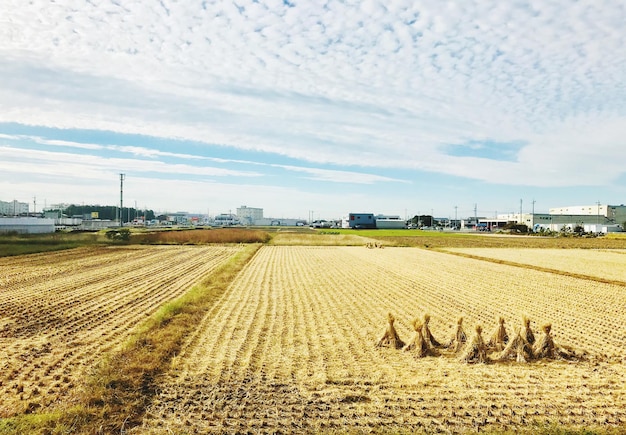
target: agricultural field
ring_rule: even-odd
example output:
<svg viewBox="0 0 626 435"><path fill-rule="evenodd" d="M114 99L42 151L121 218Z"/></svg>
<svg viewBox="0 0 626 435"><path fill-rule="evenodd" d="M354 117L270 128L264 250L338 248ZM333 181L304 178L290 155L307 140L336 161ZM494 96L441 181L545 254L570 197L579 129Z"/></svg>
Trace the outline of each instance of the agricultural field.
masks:
<svg viewBox="0 0 626 435"><path fill-rule="evenodd" d="M609 283L537 269L530 264L519 266L424 249L390 247L370 249L360 246L266 246L262 247L210 309L186 340L162 379L141 423L131 433L372 433L461 433L482 431L539 432L557 428L588 429L617 433L626 430L626 282ZM554 342L575 351L575 357L524 361L496 361L497 352L488 353L491 363L469 364L461 361L461 352L440 348L431 356L420 357L413 351L375 346L387 326L387 313L395 315L395 330L406 343L413 337L412 320L430 314L430 332L443 344L453 337L460 316L469 336L477 325L482 325L486 342L497 325L496 317L501 315L511 336L525 314L536 337L542 338L541 325L551 323ZM624 271L626 254L606 252L606 259L618 259Z"/></svg>
<svg viewBox="0 0 626 435"><path fill-rule="evenodd" d="M0 419L22 414L33 414L51 407L70 404L76 401L86 379L96 363L127 339L133 329L156 311L162 305L186 292L191 285L226 261L242 248L234 246L120 246L116 247L90 247L47 253L0 258Z"/></svg>
<svg viewBox="0 0 626 435"><path fill-rule="evenodd" d="M606 249L602 250L596 249L541 249L461 248L447 248L446 251L460 253L476 257L531 266L539 268L550 269L571 275L582 275L608 281L614 280L626 285L626 249Z"/></svg>

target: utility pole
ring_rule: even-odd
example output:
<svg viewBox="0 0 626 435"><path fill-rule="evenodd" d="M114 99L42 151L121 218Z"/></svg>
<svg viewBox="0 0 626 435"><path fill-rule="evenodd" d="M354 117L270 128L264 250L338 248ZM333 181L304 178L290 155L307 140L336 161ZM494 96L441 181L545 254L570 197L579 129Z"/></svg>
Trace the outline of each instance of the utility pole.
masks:
<svg viewBox="0 0 626 435"><path fill-rule="evenodd" d="M125 178L125 174L121 173L120 174L120 211L119 215L120 223L120 227L123 227L123 182Z"/></svg>
<svg viewBox="0 0 626 435"><path fill-rule="evenodd" d="M475 202L474 208L475 226L476 228L478 223L477 216L477 204Z"/></svg>
<svg viewBox="0 0 626 435"><path fill-rule="evenodd" d="M522 212L522 199L520 199L520 206L519 223L521 224L523 223Z"/></svg>
<svg viewBox="0 0 626 435"><path fill-rule="evenodd" d="M458 226L457 216L457 212L458 206L455 205L454 207L455 211L455 228L459 227Z"/></svg>

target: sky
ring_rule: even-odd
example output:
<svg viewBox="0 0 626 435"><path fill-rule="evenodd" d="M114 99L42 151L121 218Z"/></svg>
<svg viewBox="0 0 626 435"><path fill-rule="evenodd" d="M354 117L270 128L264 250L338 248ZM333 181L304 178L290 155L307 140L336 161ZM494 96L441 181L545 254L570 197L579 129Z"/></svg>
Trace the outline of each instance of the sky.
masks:
<svg viewBox="0 0 626 435"><path fill-rule="evenodd" d="M123 204L162 212L229 213L242 206L263 208L265 217L335 219L354 211L410 217L419 213L454 218L512 213L548 212L550 207L626 203L626 3L620 0L463 1L423 0L214 0L3 0L0 4L0 200L26 202L38 210L58 203L120 205L120 174L124 174Z"/></svg>

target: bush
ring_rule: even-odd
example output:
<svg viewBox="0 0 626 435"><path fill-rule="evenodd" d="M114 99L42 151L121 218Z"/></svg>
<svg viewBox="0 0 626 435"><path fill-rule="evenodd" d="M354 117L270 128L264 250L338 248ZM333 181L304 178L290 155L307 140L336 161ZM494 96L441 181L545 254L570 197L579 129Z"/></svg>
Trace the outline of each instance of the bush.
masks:
<svg viewBox="0 0 626 435"><path fill-rule="evenodd" d="M107 231L105 234L106 238L110 240L121 241L129 241L130 239L131 234L130 229L126 228L119 228L121 229L116 229Z"/></svg>
<svg viewBox="0 0 626 435"><path fill-rule="evenodd" d="M265 243L269 241L271 237L267 231L238 228L224 228L219 229L184 230L178 231L159 231L148 233L135 235L134 241L145 244L199 244L222 243Z"/></svg>
<svg viewBox="0 0 626 435"><path fill-rule="evenodd" d="M527 233L529 232L529 228L528 226L524 224L510 223L503 227L503 230L509 230L511 234L520 233Z"/></svg>

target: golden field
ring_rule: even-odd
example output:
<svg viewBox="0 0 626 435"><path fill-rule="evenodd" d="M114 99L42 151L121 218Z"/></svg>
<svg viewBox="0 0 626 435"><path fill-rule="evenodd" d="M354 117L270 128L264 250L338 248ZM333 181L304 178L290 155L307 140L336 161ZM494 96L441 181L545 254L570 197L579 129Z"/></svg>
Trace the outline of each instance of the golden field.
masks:
<svg viewBox="0 0 626 435"><path fill-rule="evenodd" d="M626 431L626 255L624 249L480 249L444 247L446 251L405 247L366 248L372 238L357 246L331 246L338 236L329 234L322 246L281 242L260 246L206 301L196 317L166 320L153 321L161 308L183 296L197 283L217 286L221 268L244 250L243 245L128 246L96 247L0 259L0 433L17 433L28 427L34 433L473 433L477 432L510 433L618 433ZM579 359L536 359L528 362L496 361L497 352L490 352L488 364L467 364L452 350L438 349L435 356L417 358L414 352L375 346L387 326L387 313L393 313L399 337L408 342L413 335L412 321L429 313L431 334L442 343L450 341L461 315L468 335L480 324L486 341L497 325L496 316L503 316L510 336L526 314L537 338L544 323L551 323L555 343L575 349ZM149 330L174 339L171 350L161 350ZM158 360L150 370L130 371L128 367L139 367L137 357ZM94 378L102 377L104 360L108 373L120 372L96 389ZM133 407L124 408L125 397L141 398Z"/></svg>
<svg viewBox="0 0 626 435"><path fill-rule="evenodd" d="M263 247L186 341L136 433L201 433L344 432L469 432L487 429L533 432L546 426L623 428L626 421L626 374L623 357L626 340L626 285L612 285L412 248L365 249L361 247ZM505 316L509 325L520 323L522 314L528 315L538 336L541 323L552 322L556 342L582 348L590 355L586 361L572 362L555 360L467 365L449 353L417 360L408 352L374 347L385 326L387 312L393 312L400 337L411 338L410 320L429 312L433 335L443 341L450 339L458 316L463 315L468 326L481 323L487 332L496 326L495 315Z"/></svg>
<svg viewBox="0 0 626 435"><path fill-rule="evenodd" d="M130 331L152 314L165 302L173 299L187 291L192 284L227 260L239 248L227 247L192 247L172 246L81 248L49 254L37 254L5 258L0 258L0 410L0 419L24 413L32 413L64 403L73 403L84 384L84 380L97 361L129 337Z"/></svg>

